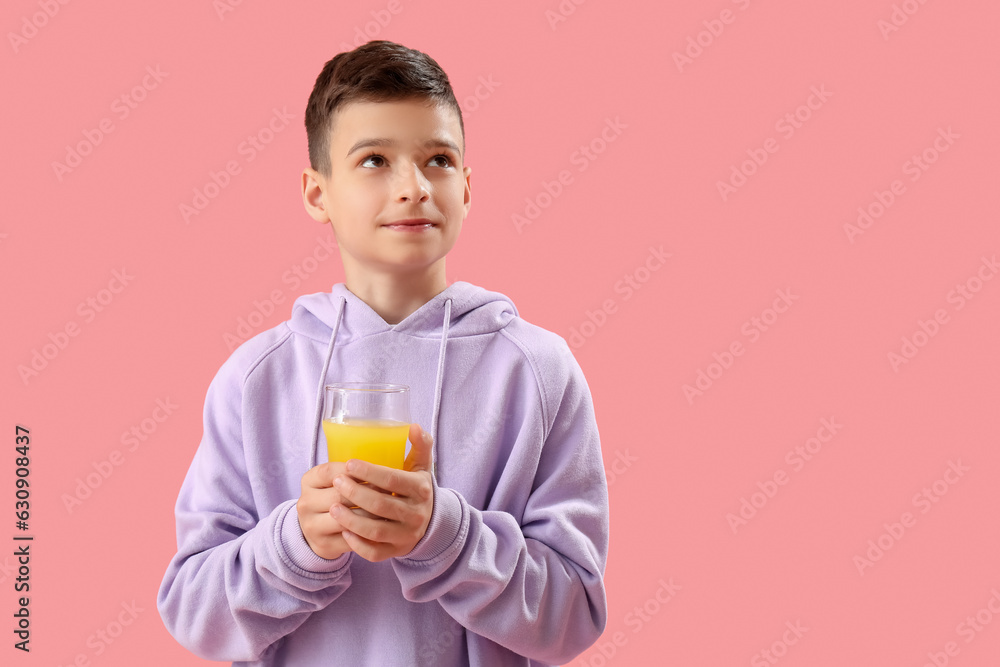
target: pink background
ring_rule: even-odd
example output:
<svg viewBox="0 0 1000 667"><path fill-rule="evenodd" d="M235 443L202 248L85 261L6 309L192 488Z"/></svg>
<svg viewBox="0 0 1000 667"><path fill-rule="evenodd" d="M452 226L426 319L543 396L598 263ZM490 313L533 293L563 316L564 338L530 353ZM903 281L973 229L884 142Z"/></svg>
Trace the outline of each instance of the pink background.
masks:
<svg viewBox="0 0 1000 667"><path fill-rule="evenodd" d="M447 70L465 112L474 203L447 275L509 294L526 319L571 339L594 395L611 487L612 541L607 573L610 621L600 642L573 665L861 665L993 665L1000 654L1000 455L997 451L1000 280L991 262L1000 251L996 197L1000 7L992 3L702 1L677 3L410 1L354 3L238 3L220 15L217 2L149 3L16 0L3 4L4 206L0 243L4 322L0 545L14 545L14 425L31 428L31 655L13 649L14 546L0 547L0 608L3 664L200 665L168 635L154 607L157 588L174 547L173 502L199 440L204 395L243 317L259 332L287 318L293 299L343 280L340 264L320 243L331 234L304 214L298 184L307 156L302 116L311 85L324 62L367 32L428 52ZM188 223L180 211L232 160L239 170ZM53 169L80 142L88 154L67 174ZM735 169L747 173L724 199L718 187ZM852 233L861 206L879 215ZM270 142L251 152L243 142L259 133ZM43 369L23 379L36 351ZM671 254L664 264L651 258L651 247ZM134 426L145 440L121 439ZM518 228L513 215L536 217Z"/></svg>

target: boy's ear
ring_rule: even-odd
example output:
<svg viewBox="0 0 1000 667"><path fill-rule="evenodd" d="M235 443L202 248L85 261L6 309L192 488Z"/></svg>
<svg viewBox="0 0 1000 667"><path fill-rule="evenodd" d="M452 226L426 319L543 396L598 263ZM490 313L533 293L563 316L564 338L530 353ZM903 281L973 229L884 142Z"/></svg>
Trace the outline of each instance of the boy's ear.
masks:
<svg viewBox="0 0 1000 667"><path fill-rule="evenodd" d="M464 205L465 215L467 216L471 206L471 167L466 166L464 169L465 182Z"/></svg>
<svg viewBox="0 0 1000 667"><path fill-rule="evenodd" d="M330 223L330 218L326 210L323 196L326 182L321 174L311 168L305 168L302 175L302 193L304 206L308 214L315 220L322 223Z"/></svg>

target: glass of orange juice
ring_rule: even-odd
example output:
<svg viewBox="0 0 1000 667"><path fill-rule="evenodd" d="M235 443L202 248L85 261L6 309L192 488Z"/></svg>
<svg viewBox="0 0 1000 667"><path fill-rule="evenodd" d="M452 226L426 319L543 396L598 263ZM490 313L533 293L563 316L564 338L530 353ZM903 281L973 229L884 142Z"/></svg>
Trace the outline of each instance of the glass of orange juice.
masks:
<svg viewBox="0 0 1000 667"><path fill-rule="evenodd" d="M405 457L405 447L410 424L409 401L409 387L405 385L351 382L326 385L322 426L327 440L329 462L344 462L353 458L397 469L403 469Z"/></svg>

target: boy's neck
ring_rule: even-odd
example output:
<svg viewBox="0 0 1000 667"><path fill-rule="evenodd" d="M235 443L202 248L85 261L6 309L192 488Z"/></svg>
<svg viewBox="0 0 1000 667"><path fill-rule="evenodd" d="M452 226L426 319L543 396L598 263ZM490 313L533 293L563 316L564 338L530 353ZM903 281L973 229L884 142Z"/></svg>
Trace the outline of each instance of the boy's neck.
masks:
<svg viewBox="0 0 1000 667"><path fill-rule="evenodd" d="M347 289L373 309L387 324L396 325L424 305L435 296L447 288L443 262L434 270L418 274L374 274L369 272L359 275L355 272L345 271L345 285Z"/></svg>

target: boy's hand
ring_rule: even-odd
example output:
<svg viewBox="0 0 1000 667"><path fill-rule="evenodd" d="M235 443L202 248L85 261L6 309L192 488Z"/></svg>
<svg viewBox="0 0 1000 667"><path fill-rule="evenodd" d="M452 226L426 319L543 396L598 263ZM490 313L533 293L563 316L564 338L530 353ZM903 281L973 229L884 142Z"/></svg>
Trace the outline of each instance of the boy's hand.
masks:
<svg viewBox="0 0 1000 667"><path fill-rule="evenodd" d="M332 462L318 465L308 471L303 475L301 483L301 494L296 506L300 525L303 534L312 551L321 557L332 560L351 550L341 533L344 527L331 515L331 508L339 505L342 499L340 493L333 485L334 478L346 472L346 464L342 462Z"/></svg>
<svg viewBox="0 0 1000 667"><path fill-rule="evenodd" d="M425 534L430 521L434 501L431 468L432 438L417 424L412 424L408 433L412 448L402 471L358 460L348 461L346 473L335 475L333 479L334 489L339 491L341 502L330 509L331 516L342 528L339 538L345 540L348 548L367 560L376 562L408 554ZM349 505L359 507L365 513L350 510ZM358 484L367 481L369 485Z"/></svg>

